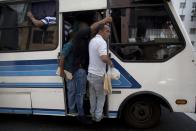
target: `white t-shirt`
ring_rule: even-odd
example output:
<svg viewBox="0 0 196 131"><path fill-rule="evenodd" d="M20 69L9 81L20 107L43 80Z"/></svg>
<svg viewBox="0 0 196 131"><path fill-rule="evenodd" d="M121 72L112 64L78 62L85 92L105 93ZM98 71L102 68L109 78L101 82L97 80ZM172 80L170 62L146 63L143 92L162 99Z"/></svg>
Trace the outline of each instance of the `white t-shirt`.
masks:
<svg viewBox="0 0 196 131"><path fill-rule="evenodd" d="M99 76L103 76L105 74L106 70L106 64L101 60L101 56L103 55L107 55L107 44L105 40L103 39L101 35L97 35L92 39L91 40L89 44L89 63L88 72L95 75Z"/></svg>

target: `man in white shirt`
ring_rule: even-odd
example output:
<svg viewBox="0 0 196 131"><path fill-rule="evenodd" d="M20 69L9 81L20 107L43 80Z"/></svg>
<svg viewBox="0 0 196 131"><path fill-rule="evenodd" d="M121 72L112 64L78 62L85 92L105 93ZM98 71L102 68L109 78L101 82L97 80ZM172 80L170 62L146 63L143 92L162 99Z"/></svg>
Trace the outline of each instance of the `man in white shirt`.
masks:
<svg viewBox="0 0 196 131"><path fill-rule="evenodd" d="M98 29L98 34L93 38L91 40L89 44L89 58L88 77L89 85L90 99L90 103L91 107L90 111L92 116L92 120L96 121L97 122L101 121L102 118L103 108L105 101L105 95L103 85L104 79L104 75L106 71L106 64L113 66L112 62L111 60L107 54L107 45L106 41L109 37L110 33L110 27L107 25L101 24Z"/></svg>

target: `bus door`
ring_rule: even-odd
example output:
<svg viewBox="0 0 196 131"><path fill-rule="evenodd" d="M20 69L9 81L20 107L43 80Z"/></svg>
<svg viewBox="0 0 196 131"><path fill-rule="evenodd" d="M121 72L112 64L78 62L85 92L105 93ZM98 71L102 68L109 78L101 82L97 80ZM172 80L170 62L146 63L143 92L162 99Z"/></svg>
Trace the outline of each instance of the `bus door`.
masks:
<svg viewBox="0 0 196 131"><path fill-rule="evenodd" d="M107 0L71 0L73 1L67 0L59 0L59 9L60 17L59 15L61 25L60 28L61 34L61 38L62 44L61 42L61 47L62 49L64 44L67 44L71 36L66 37L67 33L69 33L70 32L65 30L67 30L67 25L70 25L72 28L73 33L74 31L77 27L77 22L75 21L79 20L87 22L88 25L92 24L95 20L95 19L98 20L102 18L105 14L104 10L106 10L107 6ZM84 100L84 106L85 114L90 114L89 110L90 108L89 98L88 93L88 89L87 87L87 92L85 97ZM65 102L65 106L67 109L67 104L68 100L67 93L66 82L64 82L64 86L65 88L64 92ZM64 27L66 26L66 28ZM86 4L87 3L89 4ZM66 25L65 24L66 22ZM69 114L69 111L68 112Z"/></svg>

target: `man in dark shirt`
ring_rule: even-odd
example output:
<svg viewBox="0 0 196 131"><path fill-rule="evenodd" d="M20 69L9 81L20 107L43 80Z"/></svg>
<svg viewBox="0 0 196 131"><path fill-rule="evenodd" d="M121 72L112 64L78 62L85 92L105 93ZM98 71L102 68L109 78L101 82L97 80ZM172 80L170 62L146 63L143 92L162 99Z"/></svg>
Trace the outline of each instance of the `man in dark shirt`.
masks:
<svg viewBox="0 0 196 131"><path fill-rule="evenodd" d="M107 17L91 25L90 27L86 25L84 26L79 26L78 33L76 33L76 35L73 41L73 49L74 61L73 65L74 73L74 78L76 86L76 104L78 111L78 119L83 122L87 121L86 120L83 107L83 99L84 95L86 92L87 73L88 72L89 58L88 47L90 39L92 34L96 33L97 28L100 24L104 24L112 22L112 18L111 17Z"/></svg>
<svg viewBox="0 0 196 131"><path fill-rule="evenodd" d="M74 49L73 47L74 55L74 59L75 57L74 62L75 60L74 65L74 71L76 71L80 68L82 68L86 70L87 72L89 59L88 50L88 44L90 40L91 36L91 28L89 27L85 27L85 28L80 30L77 34L73 42L74 44Z"/></svg>

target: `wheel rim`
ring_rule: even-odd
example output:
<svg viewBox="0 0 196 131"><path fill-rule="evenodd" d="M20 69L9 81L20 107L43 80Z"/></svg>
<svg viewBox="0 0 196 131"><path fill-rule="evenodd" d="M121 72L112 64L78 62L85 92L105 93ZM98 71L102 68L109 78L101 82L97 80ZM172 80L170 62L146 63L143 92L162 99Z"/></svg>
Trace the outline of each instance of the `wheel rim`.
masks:
<svg viewBox="0 0 196 131"><path fill-rule="evenodd" d="M152 115L152 107L150 106L151 105L144 102L136 102L130 106L129 113L130 118L134 120L135 122L142 123L149 121L152 117L153 113Z"/></svg>

